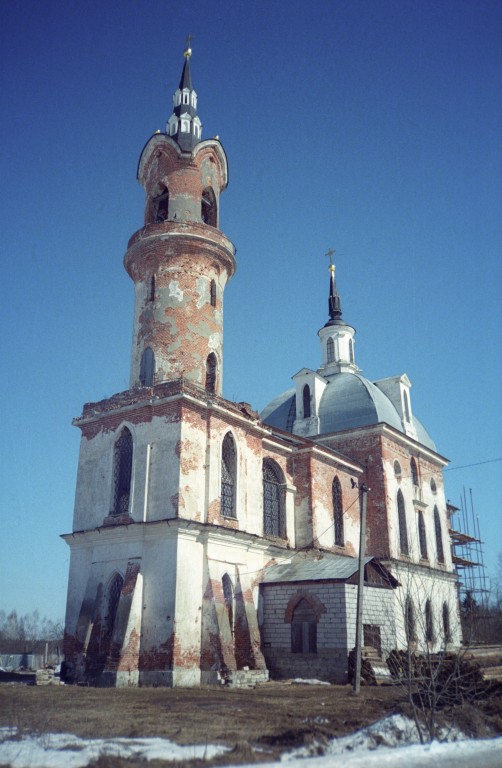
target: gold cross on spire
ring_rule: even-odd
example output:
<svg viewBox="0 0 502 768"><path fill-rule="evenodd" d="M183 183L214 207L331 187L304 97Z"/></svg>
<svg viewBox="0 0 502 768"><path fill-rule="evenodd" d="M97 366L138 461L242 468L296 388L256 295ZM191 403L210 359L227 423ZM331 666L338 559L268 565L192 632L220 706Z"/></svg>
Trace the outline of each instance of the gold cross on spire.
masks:
<svg viewBox="0 0 502 768"><path fill-rule="evenodd" d="M192 53L191 45L191 41L194 37L192 35L188 34L186 38L186 47L184 53L185 58L189 59L191 57Z"/></svg>
<svg viewBox="0 0 502 768"><path fill-rule="evenodd" d="M335 254L335 249L330 248L326 253L325 255L329 257L330 261L330 263L329 268L330 272L334 273L335 267L333 263L333 259L332 259L334 252Z"/></svg>

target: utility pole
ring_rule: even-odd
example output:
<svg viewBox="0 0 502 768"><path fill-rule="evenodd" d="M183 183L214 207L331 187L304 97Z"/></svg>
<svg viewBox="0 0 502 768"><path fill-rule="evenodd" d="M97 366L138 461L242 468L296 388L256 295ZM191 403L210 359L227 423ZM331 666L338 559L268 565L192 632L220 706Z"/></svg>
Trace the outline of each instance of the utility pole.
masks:
<svg viewBox="0 0 502 768"><path fill-rule="evenodd" d="M356 616L355 664L355 672L353 688L355 694L359 694L360 690L361 662L362 644L362 630L364 575L365 542L366 540L366 514L367 494L370 489L363 483L358 484L351 479L352 487L358 487L359 491L360 517L359 565Z"/></svg>

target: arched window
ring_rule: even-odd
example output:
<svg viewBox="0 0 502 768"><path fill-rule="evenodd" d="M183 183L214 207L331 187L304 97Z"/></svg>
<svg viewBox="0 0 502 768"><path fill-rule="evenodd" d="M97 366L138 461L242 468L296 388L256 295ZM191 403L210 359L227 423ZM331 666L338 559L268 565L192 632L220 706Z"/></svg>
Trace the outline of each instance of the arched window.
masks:
<svg viewBox="0 0 502 768"><path fill-rule="evenodd" d="M349 340L349 355L350 363L354 365L354 343L352 338L350 339Z"/></svg>
<svg viewBox="0 0 502 768"><path fill-rule="evenodd" d="M225 608L227 615L232 635L234 634L234 590L232 582L228 573L224 573L222 580L222 588Z"/></svg>
<svg viewBox="0 0 502 768"><path fill-rule="evenodd" d="M210 283L210 302L211 306L216 307L216 283L214 279L212 279Z"/></svg>
<svg viewBox="0 0 502 768"><path fill-rule="evenodd" d="M407 643L410 644L416 640L416 631L414 609L413 603L410 597L407 597L405 603L405 630Z"/></svg>
<svg viewBox="0 0 502 768"><path fill-rule="evenodd" d="M334 524L334 542L336 546L344 547L343 508L342 499L342 491L340 482L337 476L332 481L332 495Z"/></svg>
<svg viewBox="0 0 502 768"><path fill-rule="evenodd" d="M214 393L216 389L217 367L217 359L215 353L210 353L206 361L206 376L205 389L209 392Z"/></svg>
<svg viewBox="0 0 502 768"><path fill-rule="evenodd" d="M425 525L423 513L420 509L418 512L418 529L419 537L420 559L428 559L427 546L427 542Z"/></svg>
<svg viewBox="0 0 502 768"><path fill-rule="evenodd" d="M285 538L285 533L283 481L282 473L278 465L273 460L265 459L263 463L263 502L264 524L264 535Z"/></svg>
<svg viewBox="0 0 502 768"><path fill-rule="evenodd" d="M435 494L437 491L437 486L435 481L433 477L430 482L431 491Z"/></svg>
<svg viewBox="0 0 502 768"><path fill-rule="evenodd" d="M303 418L310 418L311 414L310 395L310 388L307 383L303 388Z"/></svg>
<svg viewBox="0 0 502 768"><path fill-rule="evenodd" d="M451 642L452 636L451 638L450 616L449 607L447 602L443 602L442 611L443 635L443 639L445 644Z"/></svg>
<svg viewBox="0 0 502 768"><path fill-rule="evenodd" d="M327 362L329 363L333 362L335 358L334 347L334 343L333 338L329 337L327 341Z"/></svg>
<svg viewBox="0 0 502 768"><path fill-rule="evenodd" d="M403 394L404 412L405 420L410 423L410 413L409 400L408 393L407 391L403 389Z"/></svg>
<svg viewBox="0 0 502 768"><path fill-rule="evenodd" d="M418 470L416 462L414 458L412 456L410 463L410 471L413 485L418 487L419 483Z"/></svg>
<svg viewBox="0 0 502 768"><path fill-rule="evenodd" d="M445 562L443 545L441 523L438 509L436 505L434 507L434 522L436 545L437 559L440 564Z"/></svg>
<svg viewBox="0 0 502 768"><path fill-rule="evenodd" d="M408 555L409 553L409 549L407 531L406 514L403 493L398 489L397 499L398 521L400 550L401 554Z"/></svg>
<svg viewBox="0 0 502 768"><path fill-rule="evenodd" d="M396 460L395 460L393 465L395 476L400 479L401 477L402 472L400 463Z"/></svg>
<svg viewBox="0 0 502 768"><path fill-rule="evenodd" d="M236 517L235 508L236 459L235 441L229 431L225 436L222 445L221 478L221 514L225 517Z"/></svg>
<svg viewBox="0 0 502 768"><path fill-rule="evenodd" d="M149 346L142 353L140 368L140 384L143 386L153 386L154 382L155 368L155 357L153 351Z"/></svg>
<svg viewBox="0 0 502 768"><path fill-rule="evenodd" d="M169 193L167 188L163 187L161 191L153 200L153 205L154 221L158 223L168 220L169 200Z"/></svg>
<svg viewBox="0 0 502 768"><path fill-rule="evenodd" d="M307 600L303 598L297 605L293 613L291 624L291 651L294 653L317 653L317 617L312 607Z"/></svg>
<svg viewBox="0 0 502 768"><path fill-rule="evenodd" d="M430 599L427 599L425 606L425 634L427 642L434 643L434 623L433 616L432 607Z"/></svg>
<svg viewBox="0 0 502 768"><path fill-rule="evenodd" d="M114 484L113 515L128 514L130 497L132 473L133 442L131 433L125 426L115 444L114 451L114 471L113 476Z"/></svg>
<svg viewBox="0 0 502 768"><path fill-rule="evenodd" d="M211 187L207 187L202 191L201 206L201 216L202 222L211 226L217 227L217 207L215 193Z"/></svg>
<svg viewBox="0 0 502 768"><path fill-rule="evenodd" d="M190 130L190 121L186 119L181 119L181 132L186 132L187 134Z"/></svg>
<svg viewBox="0 0 502 768"><path fill-rule="evenodd" d="M150 302L154 302L155 300L155 294L156 282L155 275L152 275L150 280L149 301Z"/></svg>
<svg viewBox="0 0 502 768"><path fill-rule="evenodd" d="M115 573L109 585L106 612L104 619L105 630L104 635L107 640L111 640L121 592L123 585L123 578L117 573Z"/></svg>

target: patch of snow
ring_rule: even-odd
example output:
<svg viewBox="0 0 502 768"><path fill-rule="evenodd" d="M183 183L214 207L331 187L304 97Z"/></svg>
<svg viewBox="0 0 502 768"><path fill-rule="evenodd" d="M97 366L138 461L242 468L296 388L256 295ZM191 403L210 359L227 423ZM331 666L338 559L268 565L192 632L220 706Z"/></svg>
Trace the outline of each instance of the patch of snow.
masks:
<svg viewBox="0 0 502 768"><path fill-rule="evenodd" d="M373 750L383 747L407 746L420 743L420 736L414 721L400 714L396 714L387 717L353 734L333 739L326 745L315 742L310 745L299 748L282 756L282 761L289 761L321 754L326 755L336 755L363 750ZM439 734L440 740L455 741L468 738L464 734L455 729L448 729Z"/></svg>
<svg viewBox="0 0 502 768"><path fill-rule="evenodd" d="M322 685L327 686L331 685L329 682L316 679L308 679L296 678L291 680L292 684L315 685Z"/></svg>
<svg viewBox="0 0 502 768"><path fill-rule="evenodd" d="M104 755L151 760L160 759L177 761L195 759L208 760L227 751L230 748L219 745L199 745L181 746L163 738L124 738L102 739L82 739L71 734L57 734L23 735L16 739L16 729L0 728L0 765L7 765L11 768L84 768L92 761Z"/></svg>

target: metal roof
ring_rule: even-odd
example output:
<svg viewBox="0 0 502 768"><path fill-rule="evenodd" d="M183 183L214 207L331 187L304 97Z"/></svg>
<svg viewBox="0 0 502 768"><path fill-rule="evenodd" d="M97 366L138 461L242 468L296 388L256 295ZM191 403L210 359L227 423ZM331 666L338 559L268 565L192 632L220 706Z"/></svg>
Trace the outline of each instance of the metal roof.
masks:
<svg viewBox="0 0 502 768"><path fill-rule="evenodd" d="M319 435L367 426L384 422L399 431L405 433L399 414L390 399L374 384L360 374L343 372L335 374L329 381L321 397L318 411L319 421ZM291 413L295 396L295 389L290 389L270 402L261 413L261 418L266 424L288 431L292 431ZM435 443L417 418L413 415L413 422L416 429L418 441L436 452Z"/></svg>
<svg viewBox="0 0 502 768"><path fill-rule="evenodd" d="M358 558L350 557L328 553L324 553L316 556L301 554L294 555L292 560L288 563L273 565L266 568L262 582L268 583L325 580L346 580L355 574L358 570ZM367 557L363 560L365 565L373 559L373 557Z"/></svg>

